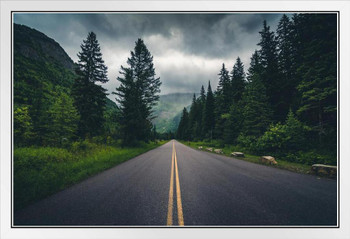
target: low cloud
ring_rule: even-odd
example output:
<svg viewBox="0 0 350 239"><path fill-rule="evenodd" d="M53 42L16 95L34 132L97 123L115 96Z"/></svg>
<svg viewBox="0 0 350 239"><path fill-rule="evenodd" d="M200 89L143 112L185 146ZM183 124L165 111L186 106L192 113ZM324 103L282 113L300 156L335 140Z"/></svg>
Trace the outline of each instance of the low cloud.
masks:
<svg viewBox="0 0 350 239"><path fill-rule="evenodd" d="M15 23L23 24L36 29L57 41L74 61L78 61L77 54L80 50L80 45L90 31L94 31L100 44L103 57L108 68L108 76L110 81L104 85L110 93L120 84L116 79L119 74L120 66L125 64L138 38L142 38L153 56L157 76L160 76L162 81L161 94L180 92L198 92L202 84L207 88L207 83L210 79L213 89L217 84L219 71L223 62L230 72L237 57L241 57L246 69L248 68L251 54L258 48L257 44L259 40L259 31L262 27L262 21L266 20L274 31L282 14L244 14L240 13L234 14L126 14L122 13L108 14L54 14L16 13L13 18ZM111 100L115 98L114 94L110 96Z"/></svg>

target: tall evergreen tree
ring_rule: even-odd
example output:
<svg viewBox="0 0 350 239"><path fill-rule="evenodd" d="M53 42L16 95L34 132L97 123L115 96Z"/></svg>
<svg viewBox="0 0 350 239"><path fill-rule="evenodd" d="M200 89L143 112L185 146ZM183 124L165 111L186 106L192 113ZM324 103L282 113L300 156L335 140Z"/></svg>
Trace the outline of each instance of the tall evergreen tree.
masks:
<svg viewBox="0 0 350 239"><path fill-rule="evenodd" d="M120 85L113 94L115 94L118 96L116 100L121 105L119 105L121 112L120 118L120 122L122 137L124 144L130 144L141 138L140 133L142 131L141 116L138 106L138 97L135 92L137 92L136 87L136 82L134 81L133 72L130 68L124 68L122 65L120 73L122 76L117 78L120 83Z"/></svg>
<svg viewBox="0 0 350 239"><path fill-rule="evenodd" d="M248 69L249 75L248 74L249 81L243 94L242 98L242 102L241 113L243 117L243 122L241 122L242 127L241 132L246 136L251 136L256 137L261 136L271 122L272 113L269 104L268 99L266 95L266 89L264 85L261 81L261 71L258 52L255 52L251 58L250 68ZM231 117L233 118L238 117L234 113L238 111L237 109L233 108L235 111Z"/></svg>
<svg viewBox="0 0 350 239"><path fill-rule="evenodd" d="M295 62L296 54L296 46L294 45L293 28L293 24L287 15L283 15L279 22L277 29L277 39L278 57L278 61L280 80L279 78L280 84L280 111L281 117L286 116L289 108L293 106L296 102L296 96L297 92L296 88L299 80L296 76L296 60Z"/></svg>
<svg viewBox="0 0 350 239"><path fill-rule="evenodd" d="M238 102L231 105L227 120L225 123L225 126L223 138L226 143L231 144L235 144L236 140L240 133L242 129L243 121L243 105L241 101Z"/></svg>
<svg viewBox="0 0 350 239"><path fill-rule="evenodd" d="M268 99L265 93L266 91L265 87L258 77L251 82L247 86L247 90L244 92L242 101L244 102L243 115L244 120L242 124L242 131L244 135L249 136L253 136L258 137L262 135L267 128L271 122L271 110L268 104Z"/></svg>
<svg viewBox="0 0 350 239"><path fill-rule="evenodd" d="M225 65L223 64L219 74L219 80L217 90L215 93L215 115L216 117L215 122L214 137L217 138L221 138L223 134L225 122L227 118L227 113L228 115L230 105L232 101L231 81L230 80L229 73L225 67Z"/></svg>
<svg viewBox="0 0 350 239"><path fill-rule="evenodd" d="M253 78L253 77L257 77L257 76L262 74L263 66L262 68L261 62L261 58L259 53L256 49L255 51L250 59L251 59L250 66L248 70L247 77L247 79L248 83L252 82Z"/></svg>
<svg viewBox="0 0 350 239"><path fill-rule="evenodd" d="M189 115L187 111L186 107L184 107L177 131L177 138L185 140L190 140L190 136L189 119Z"/></svg>
<svg viewBox="0 0 350 239"><path fill-rule="evenodd" d="M231 84L228 70L225 68L225 64L223 64L221 69L218 75L219 75L219 80L216 93L217 100L216 101L217 105L217 109L221 110L217 113L226 113L229 111L229 107L231 102L232 96L231 88Z"/></svg>
<svg viewBox="0 0 350 239"><path fill-rule="evenodd" d="M95 33L89 32L86 40L83 40L83 44L81 46L81 50L78 54L79 61L76 70L78 77L74 83L72 91L75 102L75 106L79 112L80 118L78 126L79 134L82 138L88 135L93 136L102 132L104 119L103 114L105 109L106 99L106 90L100 85L95 84L98 83L105 83L108 81L107 76L107 68L104 63L97 38Z"/></svg>
<svg viewBox="0 0 350 239"><path fill-rule="evenodd" d="M215 124L215 105L214 96L211 88L210 81L208 82L208 86L205 104L203 115L203 133L204 137L209 138L209 137L212 138L212 136Z"/></svg>
<svg viewBox="0 0 350 239"><path fill-rule="evenodd" d="M142 39L138 39L135 45L134 51L131 52L131 57L127 60L128 68L122 67L120 72L123 76L117 78L121 83L114 93L118 96L118 101L121 105L122 115L121 123L124 136L124 143L128 144L135 140L140 140L147 141L151 136L152 125L151 120L154 118L152 109L156 104L159 99L160 87L161 84L160 79L155 77L155 69L153 63L153 57L147 48Z"/></svg>
<svg viewBox="0 0 350 239"><path fill-rule="evenodd" d="M302 62L298 68L298 73L301 77L301 81L297 89L302 96L301 105L297 112L318 134L318 145L323 148L326 146L334 149L337 141L337 18L336 14L300 14L294 18L296 26L299 30L299 40L301 43L301 60Z"/></svg>
<svg viewBox="0 0 350 239"><path fill-rule="evenodd" d="M200 99L200 103L202 104L203 107L206 100L205 90L203 84L201 87L199 101Z"/></svg>
<svg viewBox="0 0 350 239"><path fill-rule="evenodd" d="M279 78L278 66L277 49L277 43L276 38L274 32L270 30L270 25L269 27L264 19L263 25L263 29L259 32L261 36L261 40L258 44L261 48L259 52L261 61L262 70L260 80L264 85L266 89L266 93L269 99L269 102L273 110L274 114L274 119L278 121L282 121L285 119L285 115L281 114L282 105L281 104L281 95L280 91L281 87L281 82Z"/></svg>
<svg viewBox="0 0 350 239"><path fill-rule="evenodd" d="M241 100L243 91L244 91L245 85L245 76L244 67L242 62L240 58L238 57L232 71L231 72L231 86L233 99L236 103Z"/></svg>

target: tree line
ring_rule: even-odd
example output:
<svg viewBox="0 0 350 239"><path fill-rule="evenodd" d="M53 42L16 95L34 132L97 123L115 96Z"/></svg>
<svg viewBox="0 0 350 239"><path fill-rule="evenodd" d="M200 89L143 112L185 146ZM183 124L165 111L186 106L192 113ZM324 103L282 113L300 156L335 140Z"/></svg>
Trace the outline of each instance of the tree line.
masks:
<svg viewBox="0 0 350 239"><path fill-rule="evenodd" d="M337 14L295 14L291 17L284 15L280 18L276 32L272 31L265 20L260 33L259 48L252 54L250 64L246 74L241 59L237 58L231 72L223 64L218 75L219 80L217 88L213 93L209 80L206 93L202 85L199 97L194 96L189 112L185 107L176 134L177 138L185 140L218 140L224 144L238 145L253 152L281 154L285 155L289 152L314 149L330 152L336 155L337 134Z"/></svg>
<svg viewBox="0 0 350 239"><path fill-rule="evenodd" d="M64 86L58 84L54 85L44 79L35 76L33 72L27 76L23 74L26 81L35 85L24 84L18 81L23 89L28 90L32 86L31 93L32 97L15 95L18 91L15 84L14 134L14 141L16 146L36 145L41 146L63 146L68 145L73 141L89 139L93 138L105 142L109 139L122 139L125 146L141 141L148 141L155 138L155 128L152 124L153 114L152 108L159 99L161 80L155 77L155 69L153 65L153 58L141 38L136 41L134 50L127 62L128 66L121 66L121 76L117 78L121 85L112 93L117 95L118 107L107 98L107 91L102 85L108 81L107 75L108 69L103 60L100 45L94 32L89 32L87 37L81 45L81 50L78 54L78 61L72 83Z"/></svg>

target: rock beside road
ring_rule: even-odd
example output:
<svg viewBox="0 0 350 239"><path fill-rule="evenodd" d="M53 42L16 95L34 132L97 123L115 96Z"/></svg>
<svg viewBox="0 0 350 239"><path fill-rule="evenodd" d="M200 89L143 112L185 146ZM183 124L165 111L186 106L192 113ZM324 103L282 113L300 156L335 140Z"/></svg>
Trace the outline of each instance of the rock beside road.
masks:
<svg viewBox="0 0 350 239"><path fill-rule="evenodd" d="M337 174L337 166L326 165L322 164L313 164L311 168L311 171L315 174L321 176L325 176L333 178L335 178Z"/></svg>
<svg viewBox="0 0 350 239"><path fill-rule="evenodd" d="M231 156L236 157L245 157L244 154L245 153L239 152L233 152L232 151Z"/></svg>
<svg viewBox="0 0 350 239"><path fill-rule="evenodd" d="M218 154L223 154L223 150L221 149L215 149L214 152Z"/></svg>
<svg viewBox="0 0 350 239"><path fill-rule="evenodd" d="M260 162L266 163L271 165L272 164L276 165L277 163L277 162L274 157L270 156L261 156L260 160L262 161Z"/></svg>

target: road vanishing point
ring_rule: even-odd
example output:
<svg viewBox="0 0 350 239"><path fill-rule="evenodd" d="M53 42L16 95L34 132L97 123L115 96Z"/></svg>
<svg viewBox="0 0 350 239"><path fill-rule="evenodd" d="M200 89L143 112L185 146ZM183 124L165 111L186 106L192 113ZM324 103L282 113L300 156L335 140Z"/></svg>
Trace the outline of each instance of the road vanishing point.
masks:
<svg viewBox="0 0 350 239"><path fill-rule="evenodd" d="M180 226L337 226L337 180L322 178L312 175L305 175L249 162L190 148L172 139L172 141L89 178L75 185L35 203L14 213L14 226Z"/></svg>

